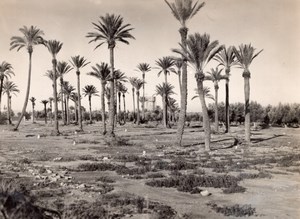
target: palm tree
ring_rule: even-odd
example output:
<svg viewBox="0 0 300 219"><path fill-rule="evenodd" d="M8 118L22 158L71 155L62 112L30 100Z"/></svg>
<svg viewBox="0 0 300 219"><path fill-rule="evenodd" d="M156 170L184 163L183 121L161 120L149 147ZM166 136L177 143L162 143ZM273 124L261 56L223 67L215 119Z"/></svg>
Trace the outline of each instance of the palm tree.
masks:
<svg viewBox="0 0 300 219"><path fill-rule="evenodd" d="M169 2L165 0L175 18L175 19L179 21L181 26L179 30L179 31L181 38L181 43L182 47L186 49L186 43L188 31L188 29L186 25L187 21L189 20L198 13L198 12L205 4L204 2L200 4L199 5L197 1L194 5L192 0L175 0L175 3L169 3ZM187 63L183 61L182 72L182 82L181 80L182 85L180 109L180 113L179 118L177 132L177 137L176 141L179 146L181 146L182 142L182 138L184 130L185 120L186 116L187 102ZM184 58L184 56L181 57Z"/></svg>
<svg viewBox="0 0 300 219"><path fill-rule="evenodd" d="M151 68L149 64L147 63L139 63L137 66L138 69L141 73L142 71L142 78L144 83L143 86L143 91L142 112L142 116L144 120L145 118L145 73L151 71Z"/></svg>
<svg viewBox="0 0 300 219"><path fill-rule="evenodd" d="M251 44L247 45L241 44L238 49L235 48L233 49L238 62L238 66L243 69L244 84L245 104L245 139L247 143L250 143L250 92L250 78L251 74L249 69L250 65L252 62L263 50L261 50L257 53L255 53L255 49Z"/></svg>
<svg viewBox="0 0 300 219"><path fill-rule="evenodd" d="M45 122L46 125L47 123L47 107L46 106L49 101L47 100L42 100L41 102L44 106Z"/></svg>
<svg viewBox="0 0 300 219"><path fill-rule="evenodd" d="M184 62L185 61L181 58L173 58L174 60L174 65L176 66L177 70L178 71L174 70L173 74L174 72L178 77L180 92L181 94L182 92L182 87L181 72Z"/></svg>
<svg viewBox="0 0 300 219"><path fill-rule="evenodd" d="M210 88L205 86L204 87L203 89L204 97L208 99L215 100L213 96L210 92ZM192 100L196 98L200 98L197 87L195 90L194 88L194 90L196 94L197 95L195 95L190 99Z"/></svg>
<svg viewBox="0 0 300 219"><path fill-rule="evenodd" d="M60 83L61 91L63 90L63 85L64 81L63 79L64 75L73 69L67 62L63 61L57 63L57 76L60 77ZM62 119L65 126L67 124L67 120L65 114L66 116L66 111L64 114L64 103L66 100L66 98L64 98L64 92L61 92L60 94L61 101L62 115Z"/></svg>
<svg viewBox="0 0 300 219"><path fill-rule="evenodd" d="M35 113L34 110L36 98L35 97L31 97L30 100L32 104L32 123L35 123L34 118Z"/></svg>
<svg viewBox="0 0 300 219"><path fill-rule="evenodd" d="M119 104L118 103L117 98L117 94L119 95L121 94L118 94L118 84L123 82L127 82L127 76L126 78L125 73L121 72L120 70L116 70L114 75L115 79L114 77L115 85L115 94L116 96L114 104L115 103L116 106L115 107L116 111L115 110L116 116L117 118L118 113L116 105L117 106L118 104L119 106L119 110L120 108L120 95L119 97ZM117 121L116 119L115 121ZM120 113L120 110L119 111Z"/></svg>
<svg viewBox="0 0 300 219"><path fill-rule="evenodd" d="M11 126L12 123L11 118L11 98L12 98L11 94L19 93L20 92L19 89L18 89L16 84L10 81L7 81L7 79L3 85L3 94L7 94L7 116L8 122Z"/></svg>
<svg viewBox="0 0 300 219"><path fill-rule="evenodd" d="M83 88L83 92L84 96L88 96L89 104L90 121L90 124L92 124L92 113L91 100L92 96L100 96L96 93L99 93L95 86L93 85L87 85Z"/></svg>
<svg viewBox="0 0 300 219"><path fill-rule="evenodd" d="M78 111L79 110L78 106L78 102L79 98L77 93L73 92L72 92L70 96L70 99L74 102L75 108L75 121L77 124L79 119L77 118L79 117L78 114L79 114Z"/></svg>
<svg viewBox="0 0 300 219"><path fill-rule="evenodd" d="M136 120L135 115L135 110L136 112L135 107L135 84L136 82L135 81L139 78L135 77L129 77L129 81L132 86L132 90L133 104L133 110L134 124Z"/></svg>
<svg viewBox="0 0 300 219"><path fill-rule="evenodd" d="M69 102L70 96L75 90L75 88L71 85L70 85L68 81L63 81L63 92L65 96L66 100L66 115L67 123L65 124L69 125L70 123L70 119Z"/></svg>
<svg viewBox="0 0 300 219"><path fill-rule="evenodd" d="M219 70L217 66L215 69L211 68L211 71L206 73L208 74L205 78L205 80L209 80L213 82L214 83L215 95L215 128L216 132L219 132L219 127L218 110L218 96L219 84L218 84L220 80L226 80L227 78L227 76L221 74L223 69L221 69Z"/></svg>
<svg viewBox="0 0 300 219"><path fill-rule="evenodd" d="M165 76L165 83L167 83L167 74L170 74L170 72L174 72L175 70L171 67L173 67L175 63L174 58L173 60L170 56L166 56L166 57L161 58L156 61L156 64L160 70L158 74L159 77L162 72L163 72Z"/></svg>
<svg viewBox="0 0 300 219"><path fill-rule="evenodd" d="M233 51L234 46L231 46L226 49L225 46L213 59L220 63L218 64L221 66L225 69L225 73L227 77L226 79L225 90L225 133L231 132L230 131L230 121L229 102L229 80L231 67L233 67L238 64L237 63L235 55Z"/></svg>
<svg viewBox="0 0 300 219"><path fill-rule="evenodd" d="M199 35L201 34L197 33L189 36L186 42L187 46L186 48L181 44L181 50L172 50L178 53L185 57L188 62L193 66L196 72L195 77L197 82L197 86L202 108L203 118L203 123L205 135L205 149L210 151L210 145L211 131L210 124L207 107L205 102L203 82L205 78L204 69L207 64L224 46L218 46L218 41L210 42L210 36L207 34Z"/></svg>
<svg viewBox="0 0 300 219"><path fill-rule="evenodd" d="M95 42L100 41L100 42L95 49L106 43L108 44L108 48L110 52L111 76L112 79L114 79L114 49L118 41L129 45L128 39L136 39L129 32L134 28L130 28L130 24L123 25L123 19L121 16L117 16L113 14L107 14L104 16L100 16L100 21L99 19L98 24L94 23L93 24L97 32L89 32L87 36L92 38L91 42ZM111 137L115 137L114 131L115 119L115 107L110 107L109 115L109 119L110 129L109 133ZM110 81L111 97L111 103L113 103L115 99L115 92L114 94L115 86L115 80Z"/></svg>
<svg viewBox="0 0 300 219"><path fill-rule="evenodd" d="M54 98L53 97L49 97L50 111L50 122L52 125L53 115L53 110L52 103L54 100Z"/></svg>
<svg viewBox="0 0 300 219"><path fill-rule="evenodd" d="M107 131L106 132L105 114L105 87L107 83L110 79L110 70L107 63L101 62L101 64L95 64L97 65L92 67L93 71L88 73L88 75L93 76L100 80L101 82L101 105L102 113L103 135L105 135Z"/></svg>
<svg viewBox="0 0 300 219"><path fill-rule="evenodd" d="M126 107L125 94L126 94L128 90L126 86L124 85L123 85L120 90L120 91L122 94L123 100L124 114L123 119L124 117L124 125L126 122L127 117L126 112Z"/></svg>
<svg viewBox="0 0 300 219"><path fill-rule="evenodd" d="M140 112L139 108L140 94L140 90L144 83L142 80L137 78L134 82L134 86L136 91L137 99L137 123L139 126L140 122Z"/></svg>
<svg viewBox="0 0 300 219"><path fill-rule="evenodd" d="M48 49L48 50L52 56L52 62L53 80L53 90L54 108L54 131L56 135L57 135L61 134L59 132L58 113L58 109L57 92L57 75L58 77L57 70L57 61L56 57L59 52L61 49L63 44L60 42L56 40L49 40L48 42L47 40L46 46ZM63 102L63 98L61 101Z"/></svg>
<svg viewBox="0 0 300 219"><path fill-rule="evenodd" d="M25 114L30 92L31 72L31 65L33 49L34 46L40 44L44 44L44 40L41 36L45 33L36 27L32 26L29 28L25 26L24 27L19 29L20 31L23 35L22 37L16 36L11 37L10 50L17 48L18 52L21 48L26 47L27 50L29 55L29 69L28 74L27 89L25 97L25 99L23 107L22 112L18 121L14 129L15 131L19 129L18 128Z"/></svg>
<svg viewBox="0 0 300 219"><path fill-rule="evenodd" d="M6 63L8 62L3 61L0 66L0 115L1 113L1 103L2 97L3 85L4 79L7 79L11 77L11 74L14 75L14 72L11 70L13 69L11 65L12 64Z"/></svg>
<svg viewBox="0 0 300 219"><path fill-rule="evenodd" d="M173 92L174 86L168 83L164 83L161 85L157 85L156 88L156 95L160 95L162 97L163 113L163 123L165 128L169 127L168 126L167 106L169 96L173 94L174 94L174 90Z"/></svg>
<svg viewBox="0 0 300 219"><path fill-rule="evenodd" d="M82 123L81 99L80 90L80 69L84 67L90 63L91 62L87 62L87 60L83 57L81 57L78 55L76 56L71 57L71 61L70 61L73 66L74 67L76 68L77 82L78 101L78 110L79 128L81 132L83 130Z"/></svg>
<svg viewBox="0 0 300 219"><path fill-rule="evenodd" d="M174 98L169 97L167 101L167 106L170 112L170 117L169 121L173 121L176 122L176 114L175 116L176 111L178 111L179 110L177 102Z"/></svg>

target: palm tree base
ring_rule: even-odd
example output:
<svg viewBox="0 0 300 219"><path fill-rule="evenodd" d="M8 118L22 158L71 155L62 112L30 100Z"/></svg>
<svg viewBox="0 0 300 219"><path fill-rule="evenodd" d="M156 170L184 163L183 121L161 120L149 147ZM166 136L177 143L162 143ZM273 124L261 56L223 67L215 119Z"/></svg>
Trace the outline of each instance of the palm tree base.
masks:
<svg viewBox="0 0 300 219"><path fill-rule="evenodd" d="M14 128L10 131L18 131L18 128Z"/></svg>

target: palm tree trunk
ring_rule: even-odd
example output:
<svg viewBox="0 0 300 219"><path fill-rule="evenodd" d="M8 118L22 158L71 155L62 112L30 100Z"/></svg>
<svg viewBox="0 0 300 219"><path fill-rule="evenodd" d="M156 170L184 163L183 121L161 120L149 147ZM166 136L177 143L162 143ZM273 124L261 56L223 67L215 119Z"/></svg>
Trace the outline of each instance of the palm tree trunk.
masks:
<svg viewBox="0 0 300 219"><path fill-rule="evenodd" d="M71 124L70 123L70 119L69 104L69 98L67 95L66 100L66 106L67 120L67 125Z"/></svg>
<svg viewBox="0 0 300 219"><path fill-rule="evenodd" d="M35 116L34 118L35 114L34 107L34 103L32 103L32 123L35 123Z"/></svg>
<svg viewBox="0 0 300 219"><path fill-rule="evenodd" d="M251 136L250 127L250 76L245 76L244 77L244 85L245 103L245 139L247 143L250 143L251 139L250 134ZM248 74L250 75L250 73Z"/></svg>
<svg viewBox="0 0 300 219"><path fill-rule="evenodd" d="M118 105L119 109L118 116L120 126L121 124L121 93L119 90L118 95L118 100L119 98Z"/></svg>
<svg viewBox="0 0 300 219"><path fill-rule="evenodd" d="M78 123L78 106L77 101L73 102L75 103L75 122Z"/></svg>
<svg viewBox="0 0 300 219"><path fill-rule="evenodd" d="M52 112L53 108L52 110L52 102L50 99L50 123L52 124L53 119L52 116L53 118Z"/></svg>
<svg viewBox="0 0 300 219"><path fill-rule="evenodd" d="M105 99L104 94L105 96L104 92L105 94L105 82L102 82L101 85L101 101L102 115L102 119L103 129L102 134L105 135L107 131L106 130L105 112Z"/></svg>
<svg viewBox="0 0 300 219"><path fill-rule="evenodd" d="M135 113L136 109L135 111L135 90L136 89L132 88L133 102L133 116L134 124L136 122Z"/></svg>
<svg viewBox="0 0 300 219"><path fill-rule="evenodd" d="M218 111L218 89L219 89L218 85L215 85L215 128L216 132L219 132L219 126Z"/></svg>
<svg viewBox="0 0 300 219"><path fill-rule="evenodd" d="M2 97L3 83L4 78L1 78L0 85L0 116L1 114L1 105Z"/></svg>
<svg viewBox="0 0 300 219"><path fill-rule="evenodd" d="M81 104L81 100L80 87L80 72L78 71L76 72L77 76L77 82L78 98L78 123L80 131L83 131L82 120Z"/></svg>
<svg viewBox="0 0 300 219"><path fill-rule="evenodd" d="M204 92L203 84L203 80L199 79L197 79L197 84L199 96L201 104L203 117L203 125L205 136L205 150L209 151L210 149L210 142L211 134L210 123L209 119L208 112L205 101Z"/></svg>
<svg viewBox="0 0 300 219"><path fill-rule="evenodd" d="M64 101L63 86L63 79L64 78L60 77L60 87L61 91L60 95L61 99L61 103L62 117L63 124L66 125L66 120L64 112L64 103L63 99Z"/></svg>
<svg viewBox="0 0 300 219"><path fill-rule="evenodd" d="M112 80L110 82L111 95L110 98L110 106L111 104L109 111L109 133L110 137L115 137L114 129L115 125L115 89L114 72L114 48L112 47L110 47L110 56L111 72L111 76Z"/></svg>
<svg viewBox="0 0 300 219"><path fill-rule="evenodd" d="M52 61L53 67L53 71L54 75L53 80L53 90L54 106L54 118L55 130L54 130L56 135L59 135L59 130L58 113L58 108L57 91L57 79L56 74L57 76L56 69L57 61L54 57Z"/></svg>
<svg viewBox="0 0 300 219"><path fill-rule="evenodd" d="M143 81L143 94L142 109L142 118L145 119L145 75L144 71L142 75Z"/></svg>
<svg viewBox="0 0 300 219"><path fill-rule="evenodd" d="M167 72L164 72L165 80L166 85L167 83Z"/></svg>
<svg viewBox="0 0 300 219"><path fill-rule="evenodd" d="M182 74L181 93L180 113L179 116L177 131L176 140L177 145L180 146L182 145L182 138L184 130L185 121L186 117L187 101L187 63L185 62L183 62L182 69ZM181 42L183 47L186 48L186 42L188 29L187 28L183 26L179 31L181 36Z"/></svg>
<svg viewBox="0 0 300 219"><path fill-rule="evenodd" d="M178 74L178 78L180 91L180 95L182 92L182 87L181 76L181 72L179 69Z"/></svg>
<svg viewBox="0 0 300 219"><path fill-rule="evenodd" d="M124 117L123 115L124 119L124 125L126 122L127 117L126 114L126 107L125 98L125 94L123 94L123 101L124 113Z"/></svg>
<svg viewBox="0 0 300 219"><path fill-rule="evenodd" d="M90 120L90 124L92 124L92 115L91 102L91 96L89 96L89 112L90 116L89 114Z"/></svg>
<svg viewBox="0 0 300 219"><path fill-rule="evenodd" d="M47 113L46 104L44 104L44 110L45 120L45 124L47 124Z"/></svg>
<svg viewBox="0 0 300 219"><path fill-rule="evenodd" d="M11 116L9 115L11 115L10 108L10 97L11 99L9 92L7 92L7 114L8 124L11 125L12 124L11 120Z"/></svg>
<svg viewBox="0 0 300 219"><path fill-rule="evenodd" d="M138 90L136 93L137 97L137 124L140 125L140 118L139 103L139 98L140 94Z"/></svg>
<svg viewBox="0 0 300 219"><path fill-rule="evenodd" d="M230 131L230 122L229 105L229 79L227 79L226 78L225 90L226 94L225 99L225 133L229 133ZM229 78L229 76L230 70L226 69L226 74L228 78Z"/></svg>
<svg viewBox="0 0 300 219"><path fill-rule="evenodd" d="M29 52L29 69L28 74L27 89L24 103L20 118L19 119L14 129L14 131L17 131L20 124L25 114L28 102L30 90L31 74L32 57L32 50L29 49L28 54Z"/></svg>
<svg viewBox="0 0 300 219"><path fill-rule="evenodd" d="M164 93L162 97L163 112L163 122L164 128L167 128L168 123L167 112L166 97Z"/></svg>

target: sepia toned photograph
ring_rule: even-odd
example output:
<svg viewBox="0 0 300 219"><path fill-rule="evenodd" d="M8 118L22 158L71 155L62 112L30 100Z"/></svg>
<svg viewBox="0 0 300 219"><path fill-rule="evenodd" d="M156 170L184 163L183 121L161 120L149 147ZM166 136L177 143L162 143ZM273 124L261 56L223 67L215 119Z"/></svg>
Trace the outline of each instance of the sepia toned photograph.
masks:
<svg viewBox="0 0 300 219"><path fill-rule="evenodd" d="M53 0L0 0L0 219L220 219L224 218L287 219L300 218L300 61L300 1L296 0Z"/></svg>

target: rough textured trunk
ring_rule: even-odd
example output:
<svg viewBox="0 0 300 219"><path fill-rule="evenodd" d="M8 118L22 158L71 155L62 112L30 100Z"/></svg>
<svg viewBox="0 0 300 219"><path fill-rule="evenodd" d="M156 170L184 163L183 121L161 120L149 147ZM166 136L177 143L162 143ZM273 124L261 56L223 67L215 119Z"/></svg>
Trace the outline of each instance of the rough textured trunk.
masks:
<svg viewBox="0 0 300 219"><path fill-rule="evenodd" d="M119 110L118 115L119 124L121 125L121 93L119 90L118 94L118 98L119 102L118 100L118 106Z"/></svg>
<svg viewBox="0 0 300 219"><path fill-rule="evenodd" d="M28 54L29 52L29 69L28 74L27 89L24 103L22 111L18 121L14 129L16 131L17 131L20 124L25 114L28 102L29 95L30 91L31 73L32 57L32 50L29 49Z"/></svg>
<svg viewBox="0 0 300 219"><path fill-rule="evenodd" d="M181 91L181 95L180 110L178 123L177 128L176 142L178 146L181 146L182 144L182 138L184 130L185 121L186 117L187 101L187 92L188 94L187 85L187 63L185 62L183 62L182 69L182 81L181 86L182 90ZM181 36L181 42L183 47L186 48L186 41L188 29L186 27L182 27L179 31Z"/></svg>
<svg viewBox="0 0 300 219"><path fill-rule="evenodd" d="M34 103L32 103L32 123L35 123L35 119L34 115L35 115L34 107Z"/></svg>
<svg viewBox="0 0 300 219"><path fill-rule="evenodd" d="M76 101L74 102L75 106L75 122L78 123L78 105Z"/></svg>
<svg viewBox="0 0 300 219"><path fill-rule="evenodd" d="M197 80L197 86L200 100L202 109L203 119L203 125L205 137L205 150L209 151L210 150L210 146L211 132L210 123L209 119L208 112L205 101L203 84L203 80L200 78L202 77L201 75L199 79L198 77Z"/></svg>
<svg viewBox="0 0 300 219"><path fill-rule="evenodd" d="M115 137L114 129L115 127L115 91L114 71L114 48L112 47L110 47L110 55L111 73L111 78L114 79L110 81L110 89L111 93L110 100L110 105L111 105L109 109L109 133L110 137Z"/></svg>
<svg viewBox="0 0 300 219"><path fill-rule="evenodd" d="M136 122L135 111L136 111L135 108L135 97L134 92L135 94L135 90L136 89L132 88L133 102L133 118L134 122Z"/></svg>
<svg viewBox="0 0 300 219"><path fill-rule="evenodd" d="M66 125L66 121L64 108L64 103L63 99L64 101L63 86L63 79L61 75L60 80L60 87L61 91L60 95L61 99L61 103L62 117L63 124Z"/></svg>
<svg viewBox="0 0 300 219"><path fill-rule="evenodd" d="M56 74L57 76L56 69L57 61L54 57L52 61L53 67L53 71L54 75L53 80L53 90L54 106L54 120L55 130L54 130L56 135L59 135L59 130L58 113L58 108L57 91L57 81Z"/></svg>
<svg viewBox="0 0 300 219"><path fill-rule="evenodd" d="M11 97L8 91L7 96L7 114L8 124L11 125L12 124L11 117Z"/></svg>
<svg viewBox="0 0 300 219"><path fill-rule="evenodd" d="M215 87L215 131L218 132L219 132L219 124L218 109L218 92L219 86L217 84L213 87Z"/></svg>
<svg viewBox="0 0 300 219"><path fill-rule="evenodd" d="M180 91L180 95L182 92L182 87L181 76L181 72L182 71L178 70L178 78Z"/></svg>
<svg viewBox="0 0 300 219"><path fill-rule="evenodd" d="M250 143L250 134L251 136L250 127L250 73L247 72L243 74L244 80L244 85L245 103L245 139L247 143Z"/></svg>
<svg viewBox="0 0 300 219"><path fill-rule="evenodd" d="M167 83L167 72L164 72L165 80L166 85Z"/></svg>
<svg viewBox="0 0 300 219"><path fill-rule="evenodd" d="M166 97L165 93L162 97L163 113L163 124L166 129L168 127L168 123L167 108Z"/></svg>
<svg viewBox="0 0 300 219"><path fill-rule="evenodd" d="M124 114L123 118L124 116L124 125L126 122L127 117L126 114L126 107L125 98L125 94L121 95L123 96L123 100Z"/></svg>
<svg viewBox="0 0 300 219"><path fill-rule="evenodd" d="M52 110L52 101L49 102L50 106L50 122L52 125L53 119L52 116L53 118L52 112L53 108Z"/></svg>
<svg viewBox="0 0 300 219"><path fill-rule="evenodd" d="M1 104L2 98L3 84L4 78L1 78L0 83L0 116L1 114Z"/></svg>
<svg viewBox="0 0 300 219"><path fill-rule="evenodd" d="M67 125L71 124L70 123L70 118L69 103L69 96L67 96L66 99L66 106L67 120Z"/></svg>
<svg viewBox="0 0 300 219"><path fill-rule="evenodd" d="M81 102L80 86L80 73L77 69L76 76L77 74L77 82L78 98L78 123L80 131L83 131L82 120Z"/></svg>
<svg viewBox="0 0 300 219"><path fill-rule="evenodd" d="M47 124L47 113L46 104L44 104L44 108L45 120L45 124Z"/></svg>
<svg viewBox="0 0 300 219"><path fill-rule="evenodd" d="M137 98L137 124L140 125L140 118L139 103L139 99L140 95L139 91L136 92Z"/></svg>
<svg viewBox="0 0 300 219"><path fill-rule="evenodd" d="M89 115L90 119L89 117L90 121L90 124L92 124L92 113L91 100L91 96L89 96Z"/></svg>
<svg viewBox="0 0 300 219"><path fill-rule="evenodd" d="M226 76L227 74L228 79L226 79L225 90L225 96L226 94L225 99L225 133L229 133L230 131L230 120L229 103L229 78L230 70L228 69L224 70L226 71Z"/></svg>
<svg viewBox="0 0 300 219"><path fill-rule="evenodd" d="M143 81L143 94L142 109L142 118L145 119L145 75L144 71L142 75Z"/></svg>
<svg viewBox="0 0 300 219"><path fill-rule="evenodd" d="M107 131L106 130L105 112L105 99L104 94L105 96L104 92L105 94L105 84L107 83L103 82L101 84L101 101L102 117L102 123L103 129L102 134L105 135Z"/></svg>

